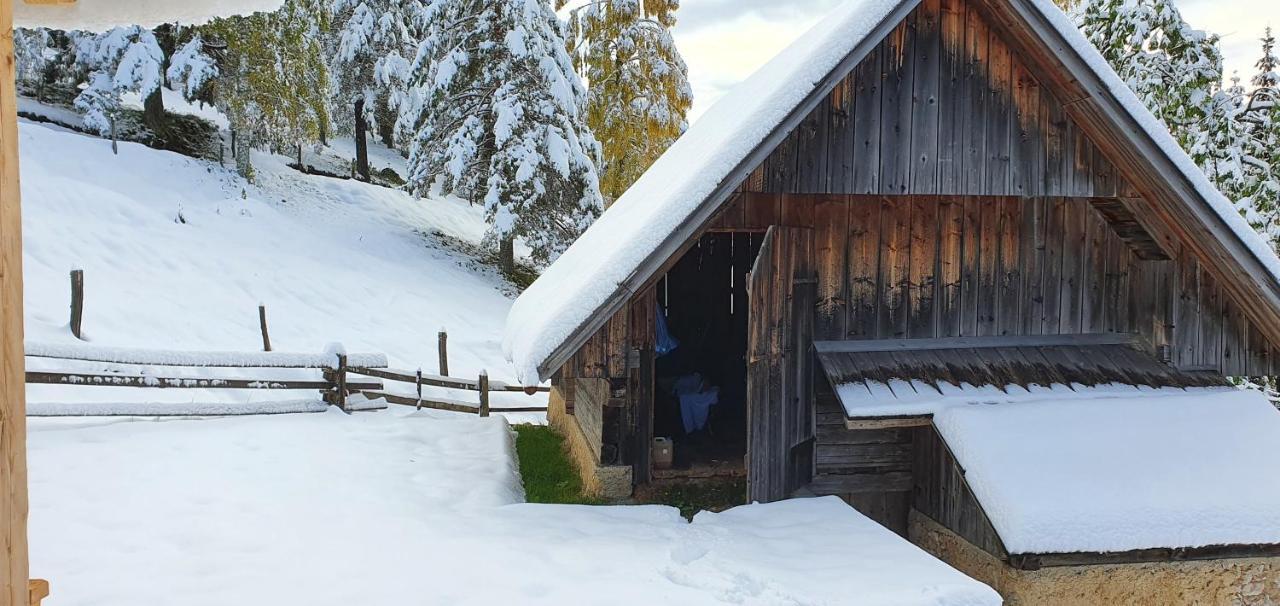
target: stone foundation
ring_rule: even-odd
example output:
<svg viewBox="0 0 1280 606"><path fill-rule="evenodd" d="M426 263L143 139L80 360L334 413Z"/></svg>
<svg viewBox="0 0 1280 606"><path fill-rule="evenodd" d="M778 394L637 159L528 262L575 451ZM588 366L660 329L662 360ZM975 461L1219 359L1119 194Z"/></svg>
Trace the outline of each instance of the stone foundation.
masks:
<svg viewBox="0 0 1280 606"><path fill-rule="evenodd" d="M552 388L548 403L548 423L564 437L567 453L581 477L585 492L593 496L611 500L629 498L632 493L632 468L628 466L601 466L599 460L599 454L590 443L579 424L578 419L566 412L563 391L559 386Z"/></svg>
<svg viewBox="0 0 1280 606"><path fill-rule="evenodd" d="M989 585L1002 595L1010 606L1028 605L1085 606L1122 604L1127 605L1267 606L1280 605L1280 558L1252 558L1043 568L1036 571L1017 570L965 540L926 516L911 510L908 535L912 542L973 578Z"/></svg>

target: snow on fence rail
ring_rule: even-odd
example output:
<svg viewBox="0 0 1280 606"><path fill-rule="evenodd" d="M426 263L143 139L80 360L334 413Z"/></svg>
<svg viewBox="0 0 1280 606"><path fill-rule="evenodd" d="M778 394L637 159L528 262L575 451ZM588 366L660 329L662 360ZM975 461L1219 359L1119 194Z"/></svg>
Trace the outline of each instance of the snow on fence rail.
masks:
<svg viewBox="0 0 1280 606"><path fill-rule="evenodd" d="M490 407L491 392L522 392L530 394L550 391L545 387L524 387L490 380L484 371L475 380L447 376L446 332L440 334L441 375L390 369L384 354L346 354L337 346L322 354L267 352L210 352L109 348L78 344L26 343L26 356L31 357L125 365L199 368L264 369L316 369L322 372L321 380L306 380L248 377L226 378L159 376L139 373L30 371L26 373L26 383L36 385L52 385L183 389L316 390L321 391L323 404L299 408L296 400L286 403L252 402L252 413L323 410L326 404L337 406L346 411L367 410L379 407L378 402L489 416L490 412L546 412L546 406L514 407ZM99 409L77 406L51 405L32 415L62 416L126 414L156 416L154 411L140 411L138 406L105 404ZM479 393L476 401L422 396L424 386ZM349 374L415 385L416 398L386 391L381 380L350 380ZM213 414L233 414L231 405L211 404L198 409L221 411ZM189 405L182 405L178 415L201 414ZM362 396L359 400L350 399L352 395Z"/></svg>
<svg viewBox="0 0 1280 606"><path fill-rule="evenodd" d="M25 382L34 385L52 385L178 389L286 390L318 390L322 395L300 407L298 399L285 402L256 402L237 405L223 404L196 404L152 405L103 403L99 406L51 404L34 406L29 412L32 416L141 415L153 416L207 414L274 414L282 412L311 412L324 410L328 404L341 403L346 411L373 409L367 402L346 406L345 394L352 390L381 390L383 385L381 381L337 382L333 373L352 359L375 368L387 366L386 356L381 354L344 354L339 346L329 353L318 354L267 352L205 352L108 348L76 344L50 344L33 342L26 345L26 356L77 362L93 362L120 365L257 370L284 369L305 369L322 370L322 379L283 379L275 377L199 377L161 376L139 372L28 371Z"/></svg>
<svg viewBox="0 0 1280 606"><path fill-rule="evenodd" d="M336 368L337 356L333 353L239 352L213 352L166 350L151 350L102 347L83 344L58 344L34 342L26 342L25 355L29 357L46 358L131 365L196 367L207 368L278 368L329 369ZM350 364L368 367L385 367L389 364L385 354L349 354L347 359Z"/></svg>

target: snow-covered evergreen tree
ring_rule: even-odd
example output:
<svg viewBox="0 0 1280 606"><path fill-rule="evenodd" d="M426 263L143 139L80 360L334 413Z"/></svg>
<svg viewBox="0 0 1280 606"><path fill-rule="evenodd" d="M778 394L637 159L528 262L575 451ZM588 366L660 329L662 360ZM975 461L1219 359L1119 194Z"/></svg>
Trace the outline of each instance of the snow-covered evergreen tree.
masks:
<svg viewBox="0 0 1280 606"><path fill-rule="evenodd" d="M172 88L180 92L189 100L196 99L209 83L219 75L216 60L206 52L204 38L197 33L189 40L180 46L170 59L166 75L167 81Z"/></svg>
<svg viewBox="0 0 1280 606"><path fill-rule="evenodd" d="M76 107L84 113L84 123L86 127L103 135L111 135L120 107L120 94L127 92L134 92L145 98L157 92L163 84L163 69L164 55L152 31L136 26L114 28L100 35L77 37L76 58L89 74L85 88L75 102Z"/></svg>
<svg viewBox="0 0 1280 606"><path fill-rule="evenodd" d="M57 54L52 47L53 41L49 31L44 28L29 29L17 27L14 31L14 45L16 76L17 81L28 84L36 88L38 97Z"/></svg>
<svg viewBox="0 0 1280 606"><path fill-rule="evenodd" d="M545 0L435 0L426 13L427 31L414 65L413 83L422 89L424 102L418 122L420 127L412 143L407 188L418 196L430 193L454 194L485 205L492 237L500 242L504 266L513 268L513 241L519 236L531 247L534 259L543 263L554 258L593 221L602 205L597 168L601 151L585 120L586 93L567 52L561 23Z"/></svg>
<svg viewBox="0 0 1280 606"><path fill-rule="evenodd" d="M569 44L579 73L588 83L588 123L603 146L601 190L609 201L617 199L687 128L686 115L692 104L692 92L688 82L687 69L677 49L670 30L675 24L679 0L590 0L571 11ZM557 0L558 10L571 0Z"/></svg>
<svg viewBox="0 0 1280 606"><path fill-rule="evenodd" d="M335 124L340 132L357 134L357 161L361 173L368 179L368 164L364 133L371 128L380 135L388 146L394 145L401 112L410 108L409 85L412 62L420 43L426 4L424 0L333 0L332 8L335 26L331 65L334 92Z"/></svg>
<svg viewBox="0 0 1280 606"><path fill-rule="evenodd" d="M1277 72L1278 60L1275 53L1275 39L1270 28L1267 28L1261 42L1262 55L1255 65L1257 71L1250 81L1256 88L1250 92L1240 118L1245 134L1243 140L1245 156L1246 203L1267 221L1266 233L1276 243L1280 243L1280 76Z"/></svg>
<svg viewBox="0 0 1280 606"><path fill-rule="evenodd" d="M1075 12L1076 21L1085 35L1108 61L1123 80L1166 126L1184 148L1190 151L1203 136L1202 124L1214 104L1213 95L1222 80L1222 60L1217 37L1189 27L1171 0L1089 0L1079 5Z"/></svg>

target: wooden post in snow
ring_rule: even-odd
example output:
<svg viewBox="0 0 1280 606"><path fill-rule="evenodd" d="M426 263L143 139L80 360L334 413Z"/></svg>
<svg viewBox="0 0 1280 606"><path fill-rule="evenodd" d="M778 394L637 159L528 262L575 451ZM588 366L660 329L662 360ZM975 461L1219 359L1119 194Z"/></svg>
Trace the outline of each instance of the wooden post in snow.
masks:
<svg viewBox="0 0 1280 606"><path fill-rule="evenodd" d="M260 326L263 344L263 349L266 353L272 351L268 328L266 312L264 304L259 304L259 314Z"/></svg>
<svg viewBox="0 0 1280 606"><path fill-rule="evenodd" d="M77 339L83 339L82 334L82 323L84 307L84 277L82 269L75 269L70 272L71 294L70 321L70 327L73 334Z"/></svg>
<svg viewBox="0 0 1280 606"><path fill-rule="evenodd" d="M481 371L478 380L479 397L480 401L479 408L479 416L484 417L490 416L489 387L489 381L487 371Z"/></svg>
<svg viewBox="0 0 1280 606"><path fill-rule="evenodd" d="M447 331L441 330L438 335L438 347L439 369L439 374L446 377L449 376L447 346Z"/></svg>
<svg viewBox="0 0 1280 606"><path fill-rule="evenodd" d="M338 367L335 374L335 380L336 404L344 411L348 410L347 397L347 376L348 358L346 354L338 354Z"/></svg>
<svg viewBox="0 0 1280 606"><path fill-rule="evenodd" d="M25 371L23 325L22 259L15 65L13 42L13 0L0 0L0 604L26 605L30 599L27 524L28 504L26 445Z"/></svg>

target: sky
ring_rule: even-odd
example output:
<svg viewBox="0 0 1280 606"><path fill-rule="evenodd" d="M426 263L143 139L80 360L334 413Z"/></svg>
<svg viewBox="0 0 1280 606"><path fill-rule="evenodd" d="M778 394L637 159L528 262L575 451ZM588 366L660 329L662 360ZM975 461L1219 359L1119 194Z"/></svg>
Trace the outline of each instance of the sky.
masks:
<svg viewBox="0 0 1280 606"><path fill-rule="evenodd" d="M691 123L712 106L722 94L749 75L811 27L825 14L839 4L842 0L683 0L678 14L679 22L674 32L677 44L688 65L695 99L690 115ZM1174 0L1186 20L1195 27L1221 35L1226 74L1237 69L1246 85L1259 52L1258 40L1267 24L1280 29L1280 0Z"/></svg>

